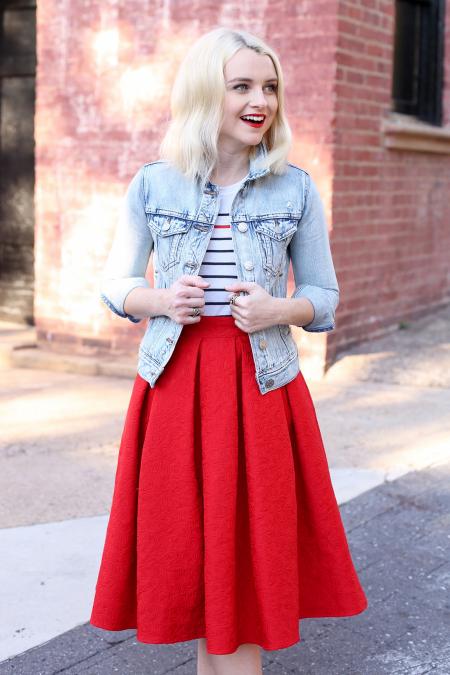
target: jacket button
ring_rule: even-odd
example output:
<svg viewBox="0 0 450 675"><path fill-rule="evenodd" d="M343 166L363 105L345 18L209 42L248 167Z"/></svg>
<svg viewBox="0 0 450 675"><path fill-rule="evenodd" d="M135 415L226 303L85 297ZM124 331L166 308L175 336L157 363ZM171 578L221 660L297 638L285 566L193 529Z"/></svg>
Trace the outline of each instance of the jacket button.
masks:
<svg viewBox="0 0 450 675"><path fill-rule="evenodd" d="M266 379L265 385L268 387L272 387L274 383L274 380L272 379L268 379L267 381Z"/></svg>
<svg viewBox="0 0 450 675"><path fill-rule="evenodd" d="M170 220L166 221L165 221L162 227L163 230L165 231L169 229L170 227Z"/></svg>
<svg viewBox="0 0 450 675"><path fill-rule="evenodd" d="M238 228L240 232L246 232L248 228L247 224L245 222L241 222L238 224Z"/></svg>
<svg viewBox="0 0 450 675"><path fill-rule="evenodd" d="M262 350L266 349L267 345L267 343L265 339L261 338L259 342L259 348Z"/></svg>
<svg viewBox="0 0 450 675"><path fill-rule="evenodd" d="M252 270L254 267L254 265L252 261L246 261L244 264L245 269L248 270Z"/></svg>

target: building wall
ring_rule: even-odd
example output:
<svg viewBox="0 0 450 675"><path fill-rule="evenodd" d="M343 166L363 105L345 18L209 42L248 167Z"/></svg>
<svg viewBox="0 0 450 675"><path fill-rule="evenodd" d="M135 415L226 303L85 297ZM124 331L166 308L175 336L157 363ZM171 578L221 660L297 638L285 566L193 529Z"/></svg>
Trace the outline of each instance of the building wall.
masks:
<svg viewBox="0 0 450 675"><path fill-rule="evenodd" d="M450 143L446 152L391 149L387 146L382 123L390 118L394 35L395 3L388 0L343 0L339 3L336 84L336 116L334 128L333 225L333 253L341 289L341 300L338 312L338 330L330 334L329 349L331 353L361 340L371 338L398 327L399 322L429 313L450 299ZM450 7L447 1L446 58L444 72L444 125L450 124Z"/></svg>
<svg viewBox="0 0 450 675"><path fill-rule="evenodd" d="M383 0L345 1L306 0L251 3L162 2L149 1L110 2L43 0L38 4L38 60L36 114L36 272L35 317L40 344L58 350L69 349L92 354L105 350L134 351L147 322L137 325L113 315L99 299L99 277L112 239L119 205L128 181L142 163L157 159L157 150L169 113L170 86L184 51L199 35L218 25L242 27L267 39L280 56L286 78L287 110L295 139L289 160L307 169L318 183L328 215L333 253L342 293L335 332L310 335L298 328L295 332L307 365L319 368L347 344L389 329L414 312L432 309L448 297L449 281L445 274L443 240L448 237L444 206L449 194L448 178L443 177L449 156L398 152L384 149L380 123L390 106L390 79L393 21L391 2ZM445 101L447 122L450 108L447 83ZM291 272L288 294L295 286ZM150 262L148 277L151 284L153 272Z"/></svg>

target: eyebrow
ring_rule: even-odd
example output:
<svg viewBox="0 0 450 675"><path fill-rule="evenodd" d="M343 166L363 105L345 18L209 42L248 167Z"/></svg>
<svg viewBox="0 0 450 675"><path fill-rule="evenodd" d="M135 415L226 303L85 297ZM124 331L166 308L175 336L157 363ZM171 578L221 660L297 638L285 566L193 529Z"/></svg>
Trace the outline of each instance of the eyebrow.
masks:
<svg viewBox="0 0 450 675"><path fill-rule="evenodd" d="M250 78L242 77L238 77L230 80L227 82L230 83L236 81L243 81L248 82L252 82L254 81ZM276 78L270 78L266 80L264 81L266 82L278 82L278 79Z"/></svg>

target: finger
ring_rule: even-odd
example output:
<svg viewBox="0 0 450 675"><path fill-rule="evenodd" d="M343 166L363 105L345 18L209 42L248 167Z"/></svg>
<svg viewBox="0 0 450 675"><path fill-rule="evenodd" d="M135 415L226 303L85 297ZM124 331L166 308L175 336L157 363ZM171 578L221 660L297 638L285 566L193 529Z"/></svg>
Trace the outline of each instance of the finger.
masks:
<svg viewBox="0 0 450 675"><path fill-rule="evenodd" d="M188 299L191 298L200 298L204 297L204 289L193 286L188 286L179 292L183 295L181 296Z"/></svg>
<svg viewBox="0 0 450 675"><path fill-rule="evenodd" d="M243 308L245 305L245 301L243 305L242 299L243 301L243 296L238 296L234 301L232 304L230 301L230 306L233 307L238 307Z"/></svg>
<svg viewBox="0 0 450 675"><path fill-rule="evenodd" d="M229 290L235 292L243 292L241 291L249 292L257 285L256 282L251 282L240 281L236 282L231 283L233 284L228 284L224 286L225 290Z"/></svg>
<svg viewBox="0 0 450 675"><path fill-rule="evenodd" d="M184 285L191 286L201 286L199 287L205 286L210 284L200 276L198 275L184 275L180 280Z"/></svg>
<svg viewBox="0 0 450 675"><path fill-rule="evenodd" d="M182 296L187 298L192 297L204 297L205 287L198 286L196 285L192 285L180 283L178 287L178 294Z"/></svg>
<svg viewBox="0 0 450 675"><path fill-rule="evenodd" d="M205 304L204 298L197 298L192 297L188 298L183 298L182 302L182 306L187 308L192 307L203 307Z"/></svg>
<svg viewBox="0 0 450 675"><path fill-rule="evenodd" d="M243 318L243 314L242 309L239 308L235 305L231 305L231 312L233 317L241 319Z"/></svg>

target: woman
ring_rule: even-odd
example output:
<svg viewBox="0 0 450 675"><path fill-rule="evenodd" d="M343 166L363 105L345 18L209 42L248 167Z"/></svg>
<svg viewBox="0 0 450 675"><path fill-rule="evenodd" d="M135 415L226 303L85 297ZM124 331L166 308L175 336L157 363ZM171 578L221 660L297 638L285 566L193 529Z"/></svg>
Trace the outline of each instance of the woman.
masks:
<svg viewBox="0 0 450 675"><path fill-rule="evenodd" d="M277 55L263 41L245 32L218 28L202 36L190 49L180 67L172 93L172 119L161 147L162 159L142 166L130 183L103 279L102 297L111 310L135 323L150 317L139 351L138 369L122 434L112 506L90 623L110 631L137 627L137 640L148 643L169 643L198 639L198 673L209 675L261 673L261 649L276 650L298 643L300 617L348 616L362 612L368 603L354 568L331 480L313 403L299 367L298 352L289 327L294 324L314 333L333 329L339 291L332 260L324 211L316 185L306 171L286 161L292 138L284 112L283 75ZM290 298L286 297L289 261L293 267L296 289ZM154 285L151 289L144 272L153 251Z"/></svg>

